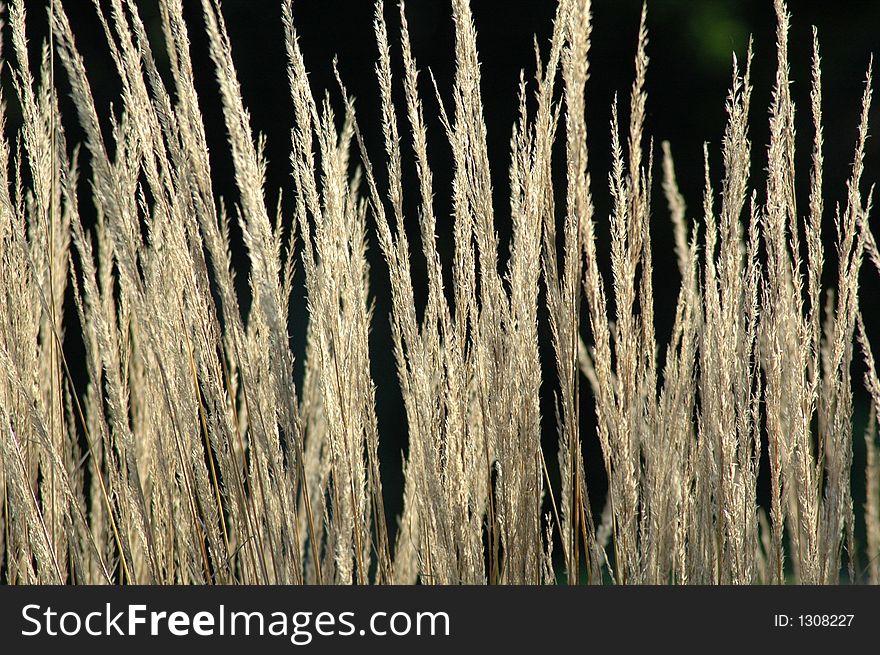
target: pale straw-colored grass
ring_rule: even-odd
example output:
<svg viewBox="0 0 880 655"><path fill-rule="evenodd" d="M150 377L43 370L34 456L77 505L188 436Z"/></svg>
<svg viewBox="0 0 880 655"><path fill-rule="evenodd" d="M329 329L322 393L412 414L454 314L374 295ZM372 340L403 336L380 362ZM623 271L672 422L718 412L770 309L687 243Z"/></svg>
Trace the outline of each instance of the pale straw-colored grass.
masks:
<svg viewBox="0 0 880 655"><path fill-rule="evenodd" d="M308 80L291 0L282 0L291 104L289 211L266 206L264 140L251 129L219 1L202 0L202 12L234 170L235 192L215 188L181 0L159 1L169 75L162 75L134 0L95 4L122 90L116 111L101 118L63 3L51 1L51 37L32 71L23 0L10 1L7 54L13 82L3 102L21 105L22 128L0 140L0 519L0 577L7 583L602 583L832 583L861 577L854 554L865 555L867 580L880 583L880 458L877 440L880 382L859 305L859 276L865 257L880 271L863 173L871 93L869 67L846 202L832 210L824 201L821 72L818 37L814 38L811 105L814 133L811 171L795 171L794 106L790 92L787 7L777 0L777 74L769 112L770 146L758 156L750 140L752 55L734 63L719 170L710 170L707 145L703 206L693 214L678 187L669 143L658 150L645 132L649 51L647 9L642 12L631 91L610 108L612 170L591 171L587 147L588 58L592 26L590 0L559 0L549 46L536 50L535 82L520 85L520 109L510 143L510 242L499 244L474 20L467 0L453 0L455 78L450 91L417 70L403 2L391 32L382 0L374 10L381 125L363 125L343 79L327 97L317 97ZM365 255L369 241L377 242L389 274L393 350L408 435L401 516L388 516L380 469L380 435L371 362L387 354L370 349L374 278ZM671 340L657 343L653 258L676 258L680 275ZM865 471L853 471L853 359L865 365L864 383L873 405ZM594 515L584 459L584 443L598 439L608 487L603 511ZM651 225L666 209L651 205L655 174L661 177L674 235L674 252L652 252ZM71 91L84 142L69 144L60 115L57 80L63 76ZM308 314L302 389L296 391L289 325L303 311ZM249 310L236 290L231 224L238 223L248 261ZM85 386L73 384L63 342L72 328L85 346ZM865 544L857 544L851 475L866 475ZM434 149L449 149L453 165L452 186L439 189L432 173ZM552 389L557 442L542 446L541 397ZM429 140L423 98L437 94L443 138ZM404 201L404 168L417 170L417 218ZM595 433L580 416L583 384L595 399ZM758 495L762 452L769 460L770 498ZM307 307L292 302L296 267L303 271ZM810 176L808 207L796 206L796 177ZM542 361L538 338L545 320L553 362ZM384 135L384 152L367 152L365 132ZM449 194L451 217L435 214L434 195ZM610 198L610 215L595 212L594 193ZM438 235L451 234L454 252L441 258ZM427 272L425 289L413 282L414 261ZM608 224L609 244L597 247L598 224ZM86 181L95 215L79 207ZM77 316L63 315L64 297L73 297ZM412 248L406 227L416 225L420 248ZM752 179L754 157L767 177ZM88 161L88 180L79 181L81 161Z"/></svg>

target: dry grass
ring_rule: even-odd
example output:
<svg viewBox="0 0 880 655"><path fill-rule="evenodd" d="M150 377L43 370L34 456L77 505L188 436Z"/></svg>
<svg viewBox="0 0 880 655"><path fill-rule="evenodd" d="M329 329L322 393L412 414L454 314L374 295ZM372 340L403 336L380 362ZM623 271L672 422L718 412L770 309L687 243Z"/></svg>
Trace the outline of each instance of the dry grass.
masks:
<svg viewBox="0 0 880 655"><path fill-rule="evenodd" d="M509 259L500 263L474 23L467 0L452 0L456 39L452 103L440 109L445 141L429 144L422 97L435 91L417 71L402 3L399 37L390 37L382 0L374 12L382 126L359 126L353 100L339 81L345 114L336 117L329 97L316 101L303 63L290 0L283 0L292 119L290 156L292 215L266 207L263 145L245 109L219 2L201 1L235 174L237 204L227 209L214 186L181 0L159 1L171 82L160 73L134 1L112 0L100 16L123 92L109 132L102 131L88 76L60 1L51 3L52 42L31 71L22 0L13 0L9 9L13 98L22 107L23 128L0 139L0 445L0 578L7 583L555 583L560 576L570 583L834 583L860 575L854 553L865 553L869 581L880 583L880 459L874 418L867 431L866 544L857 546L852 492L854 357L860 343L874 415L880 414L880 382L859 308L859 275L865 256L880 270L862 175L872 85L869 68L846 203L830 211L824 201L819 39L815 40L811 107L815 133L808 208L795 205L794 107L789 89L787 8L776 0L778 71L771 105L765 181L750 180L751 56L734 66L720 172L706 169L702 215L692 221L676 183L670 147L662 143L662 168L644 131L648 47L646 11L642 16L625 125L612 108L611 214L594 212L584 107L591 25L589 0L560 0L548 51L537 53L536 87L522 83L520 113L511 138ZM369 338L373 309L366 249L375 236L390 273L393 348L408 430L403 515L387 517L380 474L377 414ZM655 335L651 195L655 170L661 170L681 277L671 341L659 345ZM582 445L598 436L609 489L601 516L592 513ZM412 148L418 179L420 253L411 248L406 229L403 140ZM309 312L304 379L297 394L288 326L292 312ZM81 152L65 138L55 78L67 78L84 136ZM249 261L250 308L245 314L237 289L229 228L239 225ZM85 348L86 388L74 386L63 345L65 331L78 325ZM556 451L541 444L541 385L555 390ZM451 189L434 188L430 148L450 148L455 169ZM579 412L582 383L595 399L597 434L585 433ZM94 221L79 209L79 162L87 158ZM553 187L553 145L564 138L564 193ZM610 225L610 278L595 241L599 222ZM303 269L308 308L291 305L295 266ZM453 236L452 269L445 271L436 241L441 230ZM382 129L386 151L367 154L362 129ZM539 323L549 320L554 362L539 356ZM768 455L771 492L766 504L758 492L762 452ZM435 216L434 193L451 194L452 218ZM414 259L425 260L427 289L413 288ZM821 287L826 259L838 263L829 289ZM830 217L835 227L833 257L824 253ZM65 294L72 294L78 317L63 315ZM406 101L395 107L397 85Z"/></svg>

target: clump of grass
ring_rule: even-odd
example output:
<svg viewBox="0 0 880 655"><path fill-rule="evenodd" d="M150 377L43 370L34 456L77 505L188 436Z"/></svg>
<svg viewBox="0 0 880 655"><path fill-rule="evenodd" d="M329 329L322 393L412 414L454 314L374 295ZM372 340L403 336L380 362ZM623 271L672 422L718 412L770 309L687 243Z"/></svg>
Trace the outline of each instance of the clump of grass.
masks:
<svg viewBox="0 0 880 655"><path fill-rule="evenodd" d="M589 173L585 101L592 22L589 0L559 0L548 51L537 53L535 103L524 81L510 147L511 241L501 245L496 229L475 27L467 0L453 0L455 74L450 105L439 104L445 140L429 143L423 99L432 89L414 61L404 3L400 3L400 80L382 0L374 10L381 126L359 125L354 102L339 79L342 115L310 88L289 0L282 4L292 111L289 191L292 214L266 207L264 140L253 132L232 61L232 48L218 0L201 3L234 170L237 204L227 209L214 185L181 0L159 0L169 75L162 75L134 0L95 4L121 85L120 107L103 129L87 72L62 2L49 3L51 36L32 71L23 0L10 2L12 97L22 108L22 128L0 140L0 429L0 517L0 578L7 583L555 583L560 569L568 583L832 583L857 578L852 480L853 348L860 343L874 415L880 412L880 383L859 306L859 276L865 255L880 269L862 178L872 85L869 67L846 202L830 213L824 202L821 73L818 38L814 36L811 107L814 131L809 202L804 216L796 206L794 108L789 89L788 8L777 0L777 74L771 104L765 181L751 180L751 55L734 65L722 148L723 172L710 171L707 146L702 214L692 221L677 185L670 145L662 143L662 167L644 130L648 63L647 11L642 13L625 125L616 101L611 109L612 165L601 193ZM390 278L393 351L408 433L402 515L387 516L380 467L375 385L369 336L373 312L367 242L376 238ZM657 170L668 202L680 279L671 340L657 343L650 200ZM869 581L880 583L880 467L875 420L867 430L866 558ZM404 139L410 144L418 174L420 253L410 247L403 187ZM608 486L604 512L593 516L582 444L598 437ZM303 382L297 391L288 326L292 313L308 311ZM69 144L60 112L57 79L63 75L70 89L84 143ZM236 222L248 257L249 308L238 293L230 232ZM541 385L555 390L556 447L541 443ZM86 386L74 385L64 343L71 329L85 345ZM452 151L452 187L435 188L430 150ZM582 383L595 398L597 434L585 433L579 412ZM829 214L834 220L837 270L825 276L824 230ZM554 143L564 138L564 191L554 187ZM81 206L80 161L86 159L93 221ZM307 309L291 303L296 266L303 269ZM541 361L539 325L549 322L553 362ZM385 152L367 152L363 130L382 129ZM599 222L610 225L610 263L595 244ZM758 496L762 452L769 462L769 503ZM445 270L436 238L450 231L454 251ZM420 258L427 272L427 289L415 289L411 267ZM438 218L432 199L450 193L451 218ZM610 216L596 214L593 193L610 194ZM64 297L73 297L76 315L64 315Z"/></svg>

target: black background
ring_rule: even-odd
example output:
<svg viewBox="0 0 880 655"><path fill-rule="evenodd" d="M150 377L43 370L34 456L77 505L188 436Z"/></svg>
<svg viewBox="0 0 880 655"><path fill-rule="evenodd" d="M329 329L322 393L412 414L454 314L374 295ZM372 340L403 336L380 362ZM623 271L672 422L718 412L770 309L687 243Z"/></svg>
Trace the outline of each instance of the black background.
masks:
<svg viewBox="0 0 880 655"><path fill-rule="evenodd" d="M73 647L87 648L90 653L119 653L120 649L151 652L160 647L171 653L195 647L258 648L260 653L336 653L365 646L386 653L450 653L450 649L465 648L464 652L544 652L574 648L577 653L607 647L626 652L654 652L658 646L670 646L683 653L702 652L719 645L746 652L807 647L804 652L837 650L844 653L877 640L876 608L880 591L877 587L665 587L580 587L316 587L112 588L0 588L0 639L9 652L52 652ZM166 634L153 637L22 637L21 632L35 627L22 618L22 607L31 603L60 612L77 611L81 616L111 603L116 613L129 604L147 604L147 611L216 612L221 603L230 611L296 612L303 611L357 612L353 622L359 627L368 626L372 612L448 612L450 637L384 636L317 637L308 646L297 648L283 637L172 637ZM850 627L799 628L798 615L854 614ZM790 627L773 627L776 613L792 617Z"/></svg>

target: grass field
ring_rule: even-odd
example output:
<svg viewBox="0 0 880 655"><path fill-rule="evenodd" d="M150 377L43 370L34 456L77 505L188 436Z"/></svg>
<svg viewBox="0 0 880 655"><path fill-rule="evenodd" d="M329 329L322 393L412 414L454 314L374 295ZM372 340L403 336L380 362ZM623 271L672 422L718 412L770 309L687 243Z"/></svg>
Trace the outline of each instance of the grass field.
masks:
<svg viewBox="0 0 880 655"><path fill-rule="evenodd" d="M476 29L468 0L450 0L455 37L452 87L442 89L414 58L405 7L375 3L376 81L381 120L364 124L343 77L327 96L312 88L298 37L294 2L282 0L290 104L277 112L289 129L288 182L279 192L266 188L266 140L252 128L219 1L203 0L199 25L184 17L183 0L160 0L161 39L147 32L135 0L109 0L95 5L121 92L111 108L98 104L69 14L73 3L47 0L50 40L29 42L24 0L12 0L5 15L3 122L12 104L22 117L0 140L0 579L4 583L175 584L554 584L719 584L880 582L880 466L877 422L880 382L871 350L880 340L863 308L875 298L880 255L872 230L872 161L865 161L873 83L868 66L847 185L830 196L824 178L823 85L819 38L814 38L810 101L810 166L796 167L787 6L776 0L776 76L769 107L752 107L751 53L733 64L723 139L705 149L704 195L687 205L676 179L672 145L647 135L650 6L642 13L631 78L596 130L611 130L611 168L594 170L586 147L592 23L590 0L559 0L549 42L537 42L534 68L523 73L506 171L489 154ZM405 425L398 513L388 512L386 441L377 414L375 364L393 359ZM235 187L217 185L191 49L193 28L206 34ZM861 398L872 407L866 431L854 428L854 404ZM390 322L390 344L381 349L370 336L378 319ZM752 144L749 125L769 119L769 143ZM451 162L451 184L435 184L438 152ZM510 190L502 216L492 195L500 173ZM674 308L671 331L658 328L654 306ZM677 265L676 279L656 279L654 259ZM674 250L653 248L658 229L673 233ZM378 133L385 149L370 149L365 136ZM368 250L379 250L382 266L371 266Z"/></svg>

